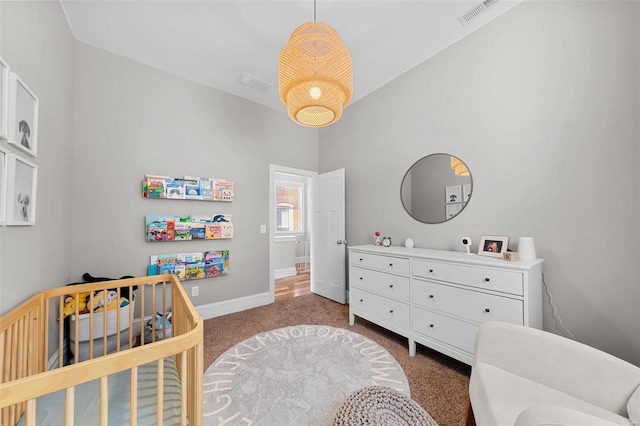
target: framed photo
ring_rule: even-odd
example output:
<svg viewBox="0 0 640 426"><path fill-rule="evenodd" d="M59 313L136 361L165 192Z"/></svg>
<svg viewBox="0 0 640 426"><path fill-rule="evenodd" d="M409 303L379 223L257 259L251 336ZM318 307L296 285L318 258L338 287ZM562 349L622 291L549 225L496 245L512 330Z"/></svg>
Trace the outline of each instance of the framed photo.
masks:
<svg viewBox="0 0 640 426"><path fill-rule="evenodd" d="M5 208L7 225L35 225L36 211L37 165L15 154L8 154L7 181L7 195Z"/></svg>
<svg viewBox="0 0 640 426"><path fill-rule="evenodd" d="M35 157L37 156L38 141L37 137L38 113L39 100L23 81L12 71L9 75L9 112L8 141L29 155Z"/></svg>
<svg viewBox="0 0 640 426"><path fill-rule="evenodd" d="M463 203L467 203L471 195L471 184L467 184L463 185Z"/></svg>
<svg viewBox="0 0 640 426"><path fill-rule="evenodd" d="M1 147L0 148L0 224L4 224L5 222L6 200L7 182L7 172L8 160L9 152Z"/></svg>
<svg viewBox="0 0 640 426"><path fill-rule="evenodd" d="M0 56L0 139L8 140L8 125L9 119L8 114L9 92L9 66Z"/></svg>
<svg viewBox="0 0 640 426"><path fill-rule="evenodd" d="M488 256L502 258L504 253L507 251L508 247L509 237L507 236L482 236L480 241L479 246L478 254Z"/></svg>
<svg viewBox="0 0 640 426"><path fill-rule="evenodd" d="M447 186L446 189L445 193L446 199L446 203L460 203L462 200L462 195L461 188L460 184L455 186Z"/></svg>
<svg viewBox="0 0 640 426"><path fill-rule="evenodd" d="M458 214L461 210L462 208L462 204L458 203L456 204L447 204L446 207L446 219L448 219L452 218Z"/></svg>

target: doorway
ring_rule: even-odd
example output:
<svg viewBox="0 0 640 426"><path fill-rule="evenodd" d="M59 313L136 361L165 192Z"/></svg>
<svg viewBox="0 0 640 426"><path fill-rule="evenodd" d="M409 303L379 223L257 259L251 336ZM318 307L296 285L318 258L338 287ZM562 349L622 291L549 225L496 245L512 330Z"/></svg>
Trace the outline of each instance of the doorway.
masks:
<svg viewBox="0 0 640 426"><path fill-rule="evenodd" d="M311 179L317 172L275 165L270 165L269 228L270 303L282 299L310 293L310 260L308 248L311 237L311 229L309 218L311 210ZM276 192L279 187L281 191L288 191L289 200L286 196L279 196L276 204ZM301 201L303 212L299 211L298 201Z"/></svg>

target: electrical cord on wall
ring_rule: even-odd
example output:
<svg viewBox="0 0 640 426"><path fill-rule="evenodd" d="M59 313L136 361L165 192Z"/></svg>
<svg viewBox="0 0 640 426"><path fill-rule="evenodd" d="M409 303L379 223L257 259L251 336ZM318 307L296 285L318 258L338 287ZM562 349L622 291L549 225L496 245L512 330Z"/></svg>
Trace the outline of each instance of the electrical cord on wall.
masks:
<svg viewBox="0 0 640 426"><path fill-rule="evenodd" d="M543 283L546 292L549 298L549 302L552 309L552 315L556 320L556 325L559 324L562 329L569 335L572 340L576 340L574 336L564 325L562 320L558 314L557 309L553 301L553 298L550 291L549 287L546 281L546 277L543 271L542 273Z"/></svg>

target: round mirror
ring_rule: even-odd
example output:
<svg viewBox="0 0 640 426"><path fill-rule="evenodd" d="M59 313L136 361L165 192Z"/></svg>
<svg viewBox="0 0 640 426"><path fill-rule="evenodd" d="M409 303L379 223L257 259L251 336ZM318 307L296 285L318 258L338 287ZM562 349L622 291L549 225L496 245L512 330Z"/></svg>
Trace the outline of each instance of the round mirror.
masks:
<svg viewBox="0 0 640 426"><path fill-rule="evenodd" d="M415 219L424 223L434 224L444 222L458 215L466 206L471 196L473 187L471 174L465 163L456 157L448 154L433 154L424 157L413 164L404 176L401 186L401 200L406 211Z"/></svg>

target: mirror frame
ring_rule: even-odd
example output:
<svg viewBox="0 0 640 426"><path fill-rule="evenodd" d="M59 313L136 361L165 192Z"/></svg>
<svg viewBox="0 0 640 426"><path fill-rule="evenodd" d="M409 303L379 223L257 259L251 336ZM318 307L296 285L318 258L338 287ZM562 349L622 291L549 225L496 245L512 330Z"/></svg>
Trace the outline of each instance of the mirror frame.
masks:
<svg viewBox="0 0 640 426"><path fill-rule="evenodd" d="M404 175L401 182L400 189L400 197L403 208L413 219L419 222L427 224L437 224L444 223L455 218L461 214L467 206L472 198L474 182L472 174L467 165L459 156L446 153L434 153L423 156L412 164ZM417 164L426 159L435 156L446 156L450 162L450 157L454 157L462 162L469 172L468 178L471 189L468 200L462 203L461 209L454 216L447 218L446 215L446 210L447 203L444 201L446 193L442 193L443 206L445 209L442 220L428 221L424 218L416 217L407 207L404 196L405 192L404 184L407 177ZM446 192L446 183L443 188ZM463 190L463 184L461 184L461 190ZM454 170L451 168L452 174Z"/></svg>

